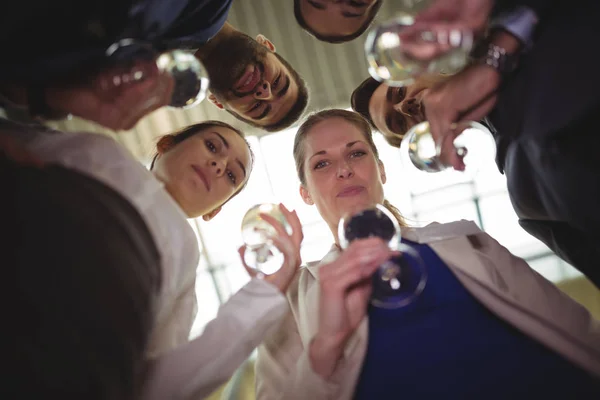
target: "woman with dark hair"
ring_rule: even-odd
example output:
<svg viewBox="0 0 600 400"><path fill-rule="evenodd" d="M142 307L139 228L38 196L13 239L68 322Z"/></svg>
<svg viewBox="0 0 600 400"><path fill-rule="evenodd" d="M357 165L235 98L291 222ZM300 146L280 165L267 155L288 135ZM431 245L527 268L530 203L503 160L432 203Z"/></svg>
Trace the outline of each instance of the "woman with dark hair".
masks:
<svg viewBox="0 0 600 400"><path fill-rule="evenodd" d="M197 239L186 218L202 217L206 222L216 216L224 204L244 188L252 168L253 158L250 148L241 132L222 122L208 121L187 127L179 132L161 137L157 144L157 152L149 172L124 148L111 138L101 135L47 131L7 122L8 127L1 132L12 131L14 137L25 142L28 150L47 164L57 164L85 175L106 185L126 199L141 215L158 249L162 279L154 312L151 333L146 351L146 383L143 396L148 399L181 398L196 398L208 395L228 378L260 342L269 327L279 320L287 308L283 294L300 263L299 253L295 252L302 239L300 224L296 214L281 207L294 232L282 238L279 244L285 256L284 264L278 272L263 279L253 279L220 308L217 318L208 324L201 336L188 343L190 331L196 312L195 276L200 257ZM83 231L81 235L93 235L98 242L105 240L100 232ZM87 204L73 204L72 207L85 207Z"/></svg>
<svg viewBox="0 0 600 400"><path fill-rule="evenodd" d="M344 250L340 250L337 226L343 216L377 204L389 205L384 199L385 170L373 141L369 123L357 113L333 109L311 115L300 127L295 137L294 152L302 199L309 205L314 205L330 229L335 241L330 252L320 261L299 270L287 293L290 310L277 331L268 337L259 348L256 370L258 399L430 399L445 398L468 399L591 398L600 395L600 326L584 308L568 297L470 221L460 221L417 228L407 227L400 215L392 208L402 228L402 238L418 251L427 266L429 280L420 296L409 305L396 309L369 307L373 273L393 254L381 238L356 239Z"/></svg>

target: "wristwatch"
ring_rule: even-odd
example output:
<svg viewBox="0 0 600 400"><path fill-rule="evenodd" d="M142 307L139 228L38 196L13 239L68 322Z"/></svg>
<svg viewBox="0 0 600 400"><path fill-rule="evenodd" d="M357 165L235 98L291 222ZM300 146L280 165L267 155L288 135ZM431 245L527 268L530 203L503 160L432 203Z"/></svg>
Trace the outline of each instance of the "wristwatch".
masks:
<svg viewBox="0 0 600 400"><path fill-rule="evenodd" d="M499 72L501 76L507 75L515 70L517 66L518 54L510 54L502 47L493 43L485 43L475 51L474 58L477 63L487 65L493 68Z"/></svg>

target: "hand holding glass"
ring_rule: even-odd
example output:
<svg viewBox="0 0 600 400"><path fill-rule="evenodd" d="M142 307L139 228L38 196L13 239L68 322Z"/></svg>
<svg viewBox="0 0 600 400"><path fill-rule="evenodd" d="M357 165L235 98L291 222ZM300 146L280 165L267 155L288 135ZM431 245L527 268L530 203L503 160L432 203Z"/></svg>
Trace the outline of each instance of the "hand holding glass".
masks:
<svg viewBox="0 0 600 400"><path fill-rule="evenodd" d="M371 297L371 305L382 308L397 308L405 306L415 300L425 287L427 277L426 268L420 255L411 247L400 242L401 234L399 225L395 217L383 206L379 204L354 214L346 216L340 220L338 227L338 236L341 248L345 249L355 239L371 237L378 237L387 242L391 249L400 251L400 255L393 257L382 265L373 276L373 289Z"/></svg>
<svg viewBox="0 0 600 400"><path fill-rule="evenodd" d="M246 249L244 253L244 261L247 266L256 270L261 275L270 275L277 271L282 265L284 261L284 255L275 245L272 238L276 236L277 232L274 227L261 216L262 213L272 217L284 227L288 234L292 234L292 228L277 204L269 203L262 203L254 206L249 209L244 216L241 225L242 237Z"/></svg>
<svg viewBox="0 0 600 400"><path fill-rule="evenodd" d="M415 77L424 74L454 74L467 65L469 53L473 46L473 36L470 31L456 28L434 29L426 24L415 24L415 17L423 10L432 4L434 0L399 0L394 2L394 7L397 11L395 17L372 28L367 37L365 44L365 51L371 76L378 81L383 81L390 86L405 86L413 83Z"/></svg>
<svg viewBox="0 0 600 400"><path fill-rule="evenodd" d="M106 56L111 60L120 64L126 59L129 64L137 60L154 60L159 73L170 76L174 82L173 91L169 105L173 107L186 109L195 106L205 98L209 84L209 76L203 64L190 52L182 50L173 50L161 53L157 53L150 44L131 39L123 39L110 46L106 52ZM131 73L116 75L111 79L111 84L115 87L131 82L135 82L145 79L143 71L134 69Z"/></svg>
<svg viewBox="0 0 600 400"><path fill-rule="evenodd" d="M471 177L475 176L481 167L486 161L494 159L496 150L495 141L490 131L482 124L472 121L468 121L452 125L452 131L442 135L440 140L436 143L430 129L430 124L426 120L414 126L405 134L400 147L401 157L405 165L412 165L422 171L433 173L451 169L461 171Z"/></svg>

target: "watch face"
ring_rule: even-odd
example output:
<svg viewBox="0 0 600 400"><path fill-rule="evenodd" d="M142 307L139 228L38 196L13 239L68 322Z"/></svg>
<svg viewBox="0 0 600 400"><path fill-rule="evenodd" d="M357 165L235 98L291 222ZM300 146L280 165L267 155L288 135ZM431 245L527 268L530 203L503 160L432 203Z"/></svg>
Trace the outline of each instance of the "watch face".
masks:
<svg viewBox="0 0 600 400"><path fill-rule="evenodd" d="M516 68L517 54L507 54L505 49L492 43L488 43L486 47L480 48L480 53L474 57L480 62L487 65L497 70L500 74L504 74L512 72Z"/></svg>

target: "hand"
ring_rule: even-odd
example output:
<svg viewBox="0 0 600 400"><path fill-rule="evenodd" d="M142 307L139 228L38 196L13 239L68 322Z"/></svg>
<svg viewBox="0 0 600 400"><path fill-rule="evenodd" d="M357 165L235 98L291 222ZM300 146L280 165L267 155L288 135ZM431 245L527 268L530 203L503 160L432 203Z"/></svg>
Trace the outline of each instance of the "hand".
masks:
<svg viewBox="0 0 600 400"><path fill-rule="evenodd" d="M437 0L428 8L420 12L415 18L414 24L403 29L400 35L402 42L402 51L408 58L423 61L429 61L437 58L454 48L461 47L469 51L474 41L483 35L486 29L488 17L493 6L493 0Z"/></svg>
<svg viewBox="0 0 600 400"><path fill-rule="evenodd" d="M127 130L133 128L140 119L151 112L170 103L174 84L173 78L168 75L159 73L154 61L139 61L130 67L115 67L104 71L92 79L90 84L76 86L58 87L49 88L46 93L46 99L49 107L54 110L72 114L97 123L113 130ZM112 83L116 77L118 85Z"/></svg>
<svg viewBox="0 0 600 400"><path fill-rule="evenodd" d="M458 170L464 170L464 164L461 156L457 154L453 144L454 139L461 133L461 129L452 129L456 125L460 126L462 121L479 121L492 110L496 102L497 97L496 93L500 84L500 74L490 66L478 64L474 64L455 75L429 89L424 96L423 101L427 121L429 122L432 135L436 143L441 146L440 160L447 165L451 165Z"/></svg>
<svg viewBox="0 0 600 400"><path fill-rule="evenodd" d="M275 228L277 232L277 236L270 238L276 247L281 251L284 256L284 260L281 268L276 272L269 275L265 275L263 279L275 286L284 294L299 268L301 264L300 248L303 239L303 235L301 223L295 211L291 212L282 204L278 206L292 229L292 233L289 235L283 225L274 218L266 214L259 214L262 218ZM238 250L243 264L248 273L253 277L257 275L257 271L246 264L244 258L246 247L242 246Z"/></svg>
<svg viewBox="0 0 600 400"><path fill-rule="evenodd" d="M310 358L314 370L326 379L333 373L336 363L341 357L346 343L365 317L370 296L372 290L371 277L380 265L395 254L380 237L354 240L335 262L319 267L319 283L320 287L319 310L319 329L311 343Z"/></svg>

